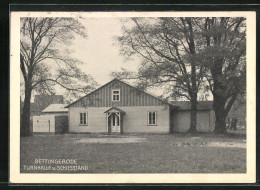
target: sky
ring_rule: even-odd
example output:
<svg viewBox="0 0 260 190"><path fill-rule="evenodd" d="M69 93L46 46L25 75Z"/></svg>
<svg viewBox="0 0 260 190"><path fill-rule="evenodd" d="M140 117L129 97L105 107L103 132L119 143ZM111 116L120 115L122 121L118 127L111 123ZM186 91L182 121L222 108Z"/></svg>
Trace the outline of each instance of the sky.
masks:
<svg viewBox="0 0 260 190"><path fill-rule="evenodd" d="M81 37L77 37L70 48L74 50L73 57L76 57L86 63L81 66L82 71L93 76L96 81L101 85L106 83L113 79L110 75L114 71L120 71L121 68L126 68L131 71L137 71L138 65L139 65L138 61L125 61L122 55L120 55L119 48L120 48L115 38L116 36L120 36L122 33L121 27L122 25L119 18L86 18L83 20L81 20L82 24L86 27L88 36L87 40Z"/></svg>
<svg viewBox="0 0 260 190"><path fill-rule="evenodd" d="M93 76L100 86L108 82L113 79L110 75L115 71L120 71L121 68L125 68L129 71L137 71L140 63L140 58L136 57L132 60L125 61L124 57L120 53L120 47L118 43L115 38L123 34L122 27L123 23L125 19L115 18L85 18L81 20L82 24L86 27L88 36L88 38L77 37L70 48L74 50L73 56L74 56L86 63L81 66L82 71ZM159 88L151 88L146 91L156 96L160 96L163 94L163 90ZM126 81L130 84L131 84L131 81ZM211 97L208 98L211 99Z"/></svg>
<svg viewBox="0 0 260 190"><path fill-rule="evenodd" d="M65 46L63 50L68 49L71 57L81 60L85 64L79 65L80 69L87 74L91 75L96 81L99 87L107 83L113 79L111 75L112 72L119 71L123 68L127 69L129 71L138 71L140 60L137 56L131 60L126 61L122 55L120 55L120 46L115 38L123 34L122 29L123 22L120 18L98 17L93 18L89 17L86 17L79 20L86 28L88 37L86 38L76 35L70 46ZM148 90L148 92L154 95L159 96L163 93L161 89L152 90ZM56 95L63 95L66 91L62 88L56 85ZM133 81L126 81L127 83L132 84ZM31 100L33 103L34 99L34 95ZM22 74L20 78L22 81ZM24 96L22 93L22 99Z"/></svg>
<svg viewBox="0 0 260 190"><path fill-rule="evenodd" d="M132 60L126 61L122 55L120 55L120 46L115 38L123 34L122 28L123 22L120 18L98 17L86 17L79 20L86 28L88 37L84 38L79 36L75 36L75 39L69 47L63 47L69 50L70 54L69 56L74 57L85 63L79 66L83 72L92 76L97 82L99 84L98 87L103 85L107 83L112 80L111 73L116 71L120 71L122 67L130 71L138 71L138 67L140 63L140 58L136 57ZM159 96L163 94L163 90L158 88L148 89L148 92L154 95ZM57 90L56 88L56 93L61 95L64 93L64 89L60 89L59 86ZM126 81L130 84L131 84L131 81Z"/></svg>

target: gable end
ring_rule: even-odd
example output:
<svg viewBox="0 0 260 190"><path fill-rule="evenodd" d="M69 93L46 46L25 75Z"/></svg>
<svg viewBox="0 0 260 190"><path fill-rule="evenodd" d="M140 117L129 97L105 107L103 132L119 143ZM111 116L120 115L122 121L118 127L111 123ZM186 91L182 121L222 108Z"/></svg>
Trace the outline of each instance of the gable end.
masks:
<svg viewBox="0 0 260 190"><path fill-rule="evenodd" d="M165 105L169 104L160 99L149 94L143 91L128 84L117 79L115 79L95 90L87 95L83 97L69 105L66 107L107 107L128 106L154 106ZM112 95L113 90L120 90L120 100L118 101L111 101L113 100Z"/></svg>

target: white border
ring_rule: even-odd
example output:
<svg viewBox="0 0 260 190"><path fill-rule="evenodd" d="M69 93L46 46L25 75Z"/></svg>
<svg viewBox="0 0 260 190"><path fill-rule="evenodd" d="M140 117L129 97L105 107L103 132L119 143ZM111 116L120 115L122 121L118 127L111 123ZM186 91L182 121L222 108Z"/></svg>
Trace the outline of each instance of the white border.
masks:
<svg viewBox="0 0 260 190"><path fill-rule="evenodd" d="M10 47L11 51L10 56L10 182L13 183L254 183L256 179L256 16L255 12L251 11L244 12L240 11L241 12L79 12L12 12L10 17L11 19L11 42ZM221 17L225 16L232 17L246 17L247 21L247 173L243 174L20 174L20 118L18 117L20 114L20 72L19 62L20 56L20 17L73 17L79 14L84 17L170 17L204 17L208 16Z"/></svg>

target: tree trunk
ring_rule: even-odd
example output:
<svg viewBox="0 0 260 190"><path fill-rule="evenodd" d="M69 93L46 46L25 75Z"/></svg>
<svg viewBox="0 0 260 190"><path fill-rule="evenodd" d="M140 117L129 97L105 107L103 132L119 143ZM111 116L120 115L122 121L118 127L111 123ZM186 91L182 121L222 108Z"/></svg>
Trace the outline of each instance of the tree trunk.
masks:
<svg viewBox="0 0 260 190"><path fill-rule="evenodd" d="M213 109L214 107L216 121L215 124L215 128L214 133L217 134L225 134L227 132L226 125L226 116L227 116L225 108L225 104L226 102L224 98L220 96L214 96Z"/></svg>
<svg viewBox="0 0 260 190"><path fill-rule="evenodd" d="M20 135L23 136L29 136L31 135L30 126L30 107L31 93L31 89L29 85L25 85L25 95L23 111L21 120L22 120L20 128Z"/></svg>
<svg viewBox="0 0 260 190"><path fill-rule="evenodd" d="M190 129L187 131L192 134L198 133L197 132L196 128L197 118L197 97L198 96L194 95L193 96L191 99L191 115L190 119L191 119L190 125Z"/></svg>

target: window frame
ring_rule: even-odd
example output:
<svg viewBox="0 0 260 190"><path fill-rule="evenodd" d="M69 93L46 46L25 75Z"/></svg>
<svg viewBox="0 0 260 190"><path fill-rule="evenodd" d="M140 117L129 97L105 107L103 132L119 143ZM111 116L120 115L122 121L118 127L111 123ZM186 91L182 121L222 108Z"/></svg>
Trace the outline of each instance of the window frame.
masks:
<svg viewBox="0 0 260 190"><path fill-rule="evenodd" d="M79 122L79 126L87 126L88 124L88 113L86 112L79 112L79 117L80 115ZM83 114L84 115L85 113L85 123L83 122L82 124L81 121L81 114ZM84 122L84 119L83 120Z"/></svg>
<svg viewBox="0 0 260 190"><path fill-rule="evenodd" d="M157 111L148 111L147 114L147 126L157 126ZM154 125L152 122L152 124L148 122L150 121L149 116L150 118L150 113L154 113L155 114Z"/></svg>
<svg viewBox="0 0 260 190"><path fill-rule="evenodd" d="M120 89L112 89L112 102L119 102L120 100L120 93ZM117 91L119 92L119 93L115 95L118 95L118 100L114 100L114 92Z"/></svg>

